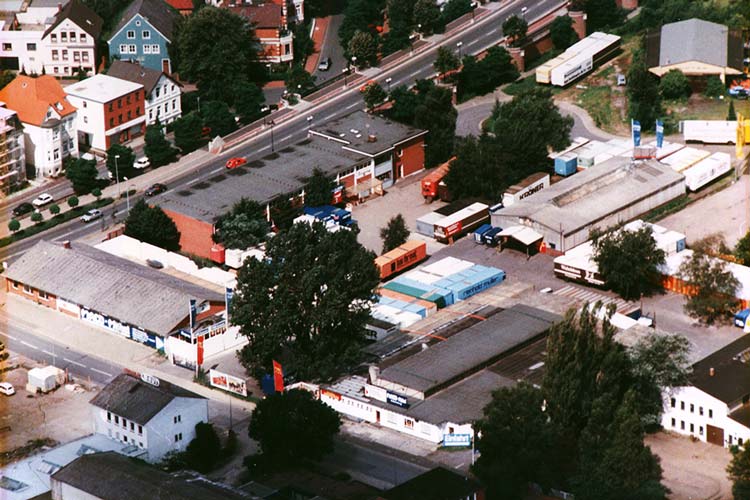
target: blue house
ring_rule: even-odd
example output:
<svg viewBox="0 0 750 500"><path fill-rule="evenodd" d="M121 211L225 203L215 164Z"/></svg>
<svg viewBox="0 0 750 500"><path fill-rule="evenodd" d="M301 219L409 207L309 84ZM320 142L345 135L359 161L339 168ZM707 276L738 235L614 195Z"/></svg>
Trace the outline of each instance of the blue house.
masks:
<svg viewBox="0 0 750 500"><path fill-rule="evenodd" d="M108 41L110 58L115 58L125 61L136 61L144 67L171 74L173 70L168 52L168 45L172 42L174 26L181 15L163 0L134 0L127 8L112 33L114 33Z"/></svg>

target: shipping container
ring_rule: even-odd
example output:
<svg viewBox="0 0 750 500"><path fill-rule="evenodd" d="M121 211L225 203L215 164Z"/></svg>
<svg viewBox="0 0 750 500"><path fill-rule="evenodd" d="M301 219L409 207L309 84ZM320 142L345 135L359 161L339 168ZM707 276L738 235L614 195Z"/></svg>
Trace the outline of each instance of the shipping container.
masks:
<svg viewBox="0 0 750 500"><path fill-rule="evenodd" d="M445 216L436 212L431 212L416 219L415 229L417 233L432 238L434 238L435 224L445 218Z"/></svg>
<svg viewBox="0 0 750 500"><path fill-rule="evenodd" d="M553 152L548 155L549 158L553 160L563 155L573 152L584 145L590 142L590 139L581 136L577 136L572 140L570 145L566 148L561 151L557 152Z"/></svg>
<svg viewBox="0 0 750 500"><path fill-rule="evenodd" d="M684 144L670 142L664 141L661 148L656 148L656 141L652 141L645 145L655 149L655 158L660 161L674 153L684 148Z"/></svg>
<svg viewBox="0 0 750 500"><path fill-rule="evenodd" d="M474 237L474 241L477 243L482 244L484 243L483 236L484 234L492 228L491 224L484 224L474 231L473 235Z"/></svg>
<svg viewBox="0 0 750 500"><path fill-rule="evenodd" d="M427 316L429 316L437 311L437 307L435 303L427 301L381 287L377 292L380 296L400 300L404 302L417 304L425 309Z"/></svg>
<svg viewBox="0 0 750 500"><path fill-rule="evenodd" d="M736 144L738 125L737 121L705 120L686 120L680 122L680 130L683 134L684 142L690 141L715 144Z"/></svg>
<svg viewBox="0 0 750 500"><path fill-rule="evenodd" d="M601 155L607 153L607 151L611 146L601 141L592 141L580 148L577 152L577 163L578 169L584 169L592 167L603 160ZM611 158L610 156L603 159L605 160Z"/></svg>
<svg viewBox="0 0 750 500"><path fill-rule="evenodd" d="M418 282L402 276L395 279L384 285L384 288L402 293L420 299L435 303L439 309L449 305L452 305L454 301L452 291Z"/></svg>
<svg viewBox="0 0 750 500"><path fill-rule="evenodd" d="M419 314L423 318L427 317L427 313L426 308L420 305L419 304L383 296L378 296L378 303L384 305L396 308L402 311L410 312L415 314Z"/></svg>
<svg viewBox="0 0 750 500"><path fill-rule="evenodd" d="M597 65L614 55L619 49L621 41L619 36L596 32L574 44L561 54L553 59L540 66L536 70L536 83L550 84L558 86L566 86L592 70Z"/></svg>
<svg viewBox="0 0 750 500"><path fill-rule="evenodd" d="M559 156L554 159L554 169L556 174L561 176L566 177L573 174L577 172L577 164L578 158L576 154L570 152Z"/></svg>
<svg viewBox="0 0 750 500"><path fill-rule="evenodd" d="M473 230L477 227L481 225L489 222L489 214L488 205L481 203L475 203L447 217L435 224L435 239L441 242L446 243L463 235Z"/></svg>
<svg viewBox="0 0 750 500"><path fill-rule="evenodd" d="M418 270L440 277L445 277L468 269L475 265L473 262L468 261L452 257L446 257L423 267Z"/></svg>
<svg viewBox="0 0 750 500"><path fill-rule="evenodd" d="M422 195L426 202L430 203L435 199L439 199L439 184L444 178L450 167L450 163L456 158L452 158L434 169L422 178L421 185L421 189Z"/></svg>
<svg viewBox="0 0 750 500"><path fill-rule="evenodd" d="M710 152L690 147L686 147L663 159L661 162L669 166L677 172L682 172L702 160L710 156Z"/></svg>
<svg viewBox="0 0 750 500"><path fill-rule="evenodd" d="M449 276L435 284L441 287L453 291L453 296L455 301L465 300L477 294L501 283L505 278L505 272L499 269L476 265L471 268L460 273Z"/></svg>
<svg viewBox="0 0 750 500"><path fill-rule="evenodd" d="M735 326L739 327L744 329L746 325L747 320L750 315L750 308L748 309L744 309L735 314L734 318L734 322Z"/></svg>
<svg viewBox="0 0 750 500"><path fill-rule="evenodd" d="M705 159L698 162L682 172L685 177L685 183L689 190L696 191L702 187L732 170L730 153L717 152Z"/></svg>
<svg viewBox="0 0 750 500"><path fill-rule="evenodd" d="M401 328L405 329L423 319L420 315L411 312L403 311L393 307L385 305L377 304L371 308L371 316L376 319L379 319L386 322L397 325Z"/></svg>
<svg viewBox="0 0 750 500"><path fill-rule="evenodd" d="M471 205L478 200L472 199L461 199L439 208L434 211L444 216L448 216L453 214Z"/></svg>
<svg viewBox="0 0 750 500"><path fill-rule="evenodd" d="M514 185L508 188L503 195L502 202L505 207L511 206L516 202L524 199L550 186L550 178L549 174L539 172L532 174Z"/></svg>
<svg viewBox="0 0 750 500"><path fill-rule="evenodd" d="M386 253L380 256L375 259L375 264L379 271L381 280L386 279L396 274L417 264L426 258L426 244L420 241L410 240L397 248Z"/></svg>
<svg viewBox="0 0 750 500"><path fill-rule="evenodd" d="M493 229L487 232L483 236L484 244L491 247L494 247L498 245L501 239L500 233L503 229L499 227L494 227Z"/></svg>

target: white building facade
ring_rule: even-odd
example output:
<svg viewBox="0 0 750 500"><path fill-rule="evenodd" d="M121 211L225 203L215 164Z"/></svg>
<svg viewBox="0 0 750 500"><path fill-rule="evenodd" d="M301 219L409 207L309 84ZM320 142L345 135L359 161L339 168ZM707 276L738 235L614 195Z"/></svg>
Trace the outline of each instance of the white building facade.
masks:
<svg viewBox="0 0 750 500"><path fill-rule="evenodd" d="M15 187L23 183L26 179L24 137L22 125L15 112L4 107L4 103L0 102L0 190L7 194Z"/></svg>
<svg viewBox="0 0 750 500"><path fill-rule="evenodd" d="M181 90L180 85L163 73L155 86L147 97L146 104L146 116L148 126L154 124L158 119L161 124L166 124L171 123L181 116Z"/></svg>

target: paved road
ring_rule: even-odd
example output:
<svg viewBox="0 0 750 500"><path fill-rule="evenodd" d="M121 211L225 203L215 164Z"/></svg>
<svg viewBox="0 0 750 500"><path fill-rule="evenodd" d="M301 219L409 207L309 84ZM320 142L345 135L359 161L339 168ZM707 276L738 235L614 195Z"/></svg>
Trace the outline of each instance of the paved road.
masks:
<svg viewBox="0 0 750 500"><path fill-rule="evenodd" d="M347 65L347 62L344 56L343 49L339 42L338 31L343 19L343 14L338 14L331 17L326 31L326 35L321 46L320 55L320 61L327 57L331 58L332 62L330 70L321 72L316 69L313 74L316 78L316 83L319 84L327 80L340 75Z"/></svg>

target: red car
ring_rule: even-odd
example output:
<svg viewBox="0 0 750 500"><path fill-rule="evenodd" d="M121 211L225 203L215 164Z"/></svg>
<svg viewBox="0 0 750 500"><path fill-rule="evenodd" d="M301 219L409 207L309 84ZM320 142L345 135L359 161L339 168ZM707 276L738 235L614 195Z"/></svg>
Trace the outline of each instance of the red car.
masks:
<svg viewBox="0 0 750 500"><path fill-rule="evenodd" d="M226 163L226 168L229 169L233 169L238 167L247 163L247 159L240 157L233 157L235 158L230 158Z"/></svg>

